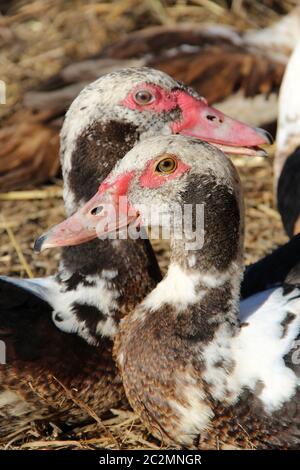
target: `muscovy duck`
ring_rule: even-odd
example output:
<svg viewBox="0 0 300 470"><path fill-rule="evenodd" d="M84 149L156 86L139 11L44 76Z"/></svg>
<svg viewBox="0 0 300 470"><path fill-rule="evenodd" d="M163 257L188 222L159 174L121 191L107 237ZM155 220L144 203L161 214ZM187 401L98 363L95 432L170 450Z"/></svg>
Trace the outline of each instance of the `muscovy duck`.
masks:
<svg viewBox="0 0 300 470"><path fill-rule="evenodd" d="M93 236L103 236L128 227L127 235L139 233L135 226L161 224L170 231L172 253L167 275L140 304L121 321L120 330L116 336L114 350L127 397L132 407L153 435L168 445L190 447L214 448L229 444L242 448L273 449L294 449L299 447L300 439L299 341L300 325L300 308L299 269L293 272L283 286L275 287L240 302L240 286L243 273L243 248L244 214L239 177L230 160L218 149L204 142L181 136L164 136L139 143L118 163L91 200L69 219L50 230L37 244L42 248L77 242ZM187 220L185 210L192 207L192 217ZM198 206L204 210L204 219L198 216Z"/></svg>

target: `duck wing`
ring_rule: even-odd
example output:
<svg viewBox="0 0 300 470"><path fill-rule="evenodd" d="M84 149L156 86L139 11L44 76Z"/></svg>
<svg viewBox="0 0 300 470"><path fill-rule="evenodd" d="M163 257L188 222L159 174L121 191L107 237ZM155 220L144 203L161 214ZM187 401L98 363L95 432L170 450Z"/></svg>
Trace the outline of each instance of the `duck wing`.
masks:
<svg viewBox="0 0 300 470"><path fill-rule="evenodd" d="M236 364L235 377L244 390L239 402L233 407L234 419L247 430L253 443L256 448L283 449L291 449L299 447L300 437L300 291L300 265L291 271L282 287L273 288L252 296L241 302L240 316L242 324L241 332L236 338L233 349Z"/></svg>
<svg viewBox="0 0 300 470"><path fill-rule="evenodd" d="M289 273L300 261L300 235L296 235L289 241L262 259L246 267L241 287L241 295L244 300L251 296L275 286L282 285Z"/></svg>

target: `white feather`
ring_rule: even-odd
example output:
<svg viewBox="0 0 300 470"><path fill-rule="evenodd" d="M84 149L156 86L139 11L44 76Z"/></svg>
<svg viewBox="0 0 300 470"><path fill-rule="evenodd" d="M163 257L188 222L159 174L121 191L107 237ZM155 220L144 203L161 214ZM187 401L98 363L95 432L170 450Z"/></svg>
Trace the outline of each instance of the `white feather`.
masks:
<svg viewBox="0 0 300 470"><path fill-rule="evenodd" d="M300 7L298 6L292 10L289 14L285 16L277 22L271 25L270 27L259 30L254 30L246 32L243 37L246 45L252 45L261 49L267 54L277 53L278 59L284 60L294 48L300 36Z"/></svg>
<svg viewBox="0 0 300 470"><path fill-rule="evenodd" d="M231 404L236 403L244 389L250 389L257 395L257 385L261 383L262 387L258 396L264 405L266 411L271 412L281 407L283 403L292 399L299 384L299 379L291 368L285 364L284 357L293 349L295 340L299 336L300 326L300 290L294 289L289 295L283 295L283 288L276 288L255 295L241 302L240 309L240 317L244 325L236 336L232 336L231 329L225 324L221 325L213 341L206 346L203 351L203 358L207 367L202 376L206 382L210 384L212 393L215 399ZM284 321L289 313L294 315L284 331ZM221 360L223 367L215 365Z"/></svg>
<svg viewBox="0 0 300 470"><path fill-rule="evenodd" d="M279 101L278 132L277 131L276 143L275 178L277 178L281 171L284 161L284 157L288 156L300 143L300 91L299 87L300 67L300 41L299 41L288 63L280 90Z"/></svg>
<svg viewBox="0 0 300 470"><path fill-rule="evenodd" d="M10 283L27 291L31 293L51 305L51 300L55 297L58 292L59 287L58 284L52 276L44 278L24 279L5 276L0 276L0 280Z"/></svg>
<svg viewBox="0 0 300 470"><path fill-rule="evenodd" d="M254 388L259 381L264 385L259 397L265 405L267 410L272 411L279 408L286 401L292 398L300 381L294 372L284 364L284 356L292 350L295 339L299 336L300 326L300 305L299 290L295 289L287 295L283 295L282 287L266 291L241 302L241 315L242 321L247 322L249 326L244 326L238 336L234 338L232 348L233 358L236 364L232 385L235 380L239 386ZM283 322L289 312L296 316L287 327L287 331L283 335Z"/></svg>
<svg viewBox="0 0 300 470"><path fill-rule="evenodd" d="M183 309L188 305L196 303L199 299L199 294L196 289L199 282L200 275L198 273L194 274L187 274L178 264L172 263L169 267L167 275L146 298L143 302L143 306L147 310L157 310L167 303Z"/></svg>

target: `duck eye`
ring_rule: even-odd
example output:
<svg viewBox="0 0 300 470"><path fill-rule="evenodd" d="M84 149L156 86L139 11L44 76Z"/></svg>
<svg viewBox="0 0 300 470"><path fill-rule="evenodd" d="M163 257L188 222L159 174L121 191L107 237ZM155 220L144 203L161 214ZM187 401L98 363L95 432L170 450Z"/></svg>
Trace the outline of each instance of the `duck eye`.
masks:
<svg viewBox="0 0 300 470"><path fill-rule="evenodd" d="M154 97L152 93L150 91L146 90L140 90L135 93L134 98L135 102L140 105L145 105L149 104L154 101Z"/></svg>
<svg viewBox="0 0 300 470"><path fill-rule="evenodd" d="M163 174L170 174L174 172L176 170L177 166L177 162L175 158L173 157L168 157L161 159L157 164L155 170L157 172Z"/></svg>
<svg viewBox="0 0 300 470"><path fill-rule="evenodd" d="M96 207L91 210L91 214L95 216L100 214L102 212L103 208L103 206L99 206L97 207Z"/></svg>

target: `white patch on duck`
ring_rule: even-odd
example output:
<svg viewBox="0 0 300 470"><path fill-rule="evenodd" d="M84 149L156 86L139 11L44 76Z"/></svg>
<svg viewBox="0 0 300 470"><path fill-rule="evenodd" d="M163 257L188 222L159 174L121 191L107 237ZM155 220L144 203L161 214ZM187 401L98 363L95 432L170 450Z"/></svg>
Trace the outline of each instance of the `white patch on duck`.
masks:
<svg viewBox="0 0 300 470"><path fill-rule="evenodd" d="M96 330L97 335L104 337L113 338L117 332L118 330L118 326L114 319L109 316L107 316L105 320L103 320L99 321L97 325Z"/></svg>
<svg viewBox="0 0 300 470"><path fill-rule="evenodd" d="M80 320L74 311L74 308L76 304L94 307L99 310L99 317L105 315L105 320L100 319L96 327L95 333L103 336L112 337L117 333L117 325L112 317L114 313L118 308L117 300L119 296L118 291L112 286L110 281L117 275L116 271L110 270L104 270L103 275L87 275L84 280L94 285L88 286L83 283L78 283L75 289L67 290L67 286L62 283L58 284L58 289L55 295L51 298L50 303L54 310L52 316L54 322L59 329L68 333L77 333L91 344L96 344L96 339L92 335L84 320ZM65 282L69 279L67 277L62 280Z"/></svg>
<svg viewBox="0 0 300 470"><path fill-rule="evenodd" d="M201 389L198 382L195 379L190 372L186 371L184 375L180 375L177 379L181 397L187 401L184 405L181 399L181 402L173 400L170 403L177 415L179 413L181 442L186 445L190 445L192 441L199 433L199 429L204 430L209 426L214 414L207 401L205 401L205 394ZM182 436L184 437L182 441Z"/></svg>
<svg viewBox="0 0 300 470"><path fill-rule="evenodd" d="M293 371L285 365L284 356L292 350L294 341L299 336L300 322L300 289L295 289L288 294L283 295L283 288L278 288L274 291L270 290L265 302L249 317L244 316L244 320L250 324L242 328L241 333L233 340L233 354L236 365L232 381L253 389L259 380L264 386L259 396L266 408L270 412L278 408L295 394L297 386L300 385L299 379ZM283 336L283 322L289 313L294 314L295 318L289 325L285 334ZM243 303L247 301L242 302L241 309L243 309Z"/></svg>
<svg viewBox="0 0 300 470"><path fill-rule="evenodd" d="M111 280L117 277L118 273L118 271L117 270L109 269L103 269L101 272L101 274L102 278L106 279ZM87 281L90 282L92 281L93 276L87 275L86 278Z"/></svg>
<svg viewBox="0 0 300 470"><path fill-rule="evenodd" d="M222 400L230 404L235 402L244 388L255 391L256 384L260 383L264 386L258 396L263 403L267 412L272 412L280 408L284 403L292 398L300 384L299 379L293 371L285 365L284 358L292 349L295 339L299 336L300 322L300 289L295 289L287 295L283 295L283 288L276 288L255 295L241 302L241 310L240 317L241 321L246 323L235 337L230 337L230 331L222 324L215 336L214 341L205 348L203 354L207 369L203 376L204 380L212 386L212 394L215 399ZM288 324L287 331L283 334L283 323L288 314L294 314L295 318ZM215 365L220 361L222 361L222 368Z"/></svg>
<svg viewBox="0 0 300 470"><path fill-rule="evenodd" d="M28 402L24 401L20 398L18 394L10 390L5 390L0 393L0 416L6 414L4 409L9 408L10 415L18 417L30 413L33 409Z"/></svg>
<svg viewBox="0 0 300 470"><path fill-rule="evenodd" d="M215 334L214 339L202 350L201 357L207 369L202 373L202 378L206 383L210 385L210 392L214 399L221 401L224 401L228 394L228 386L227 382L233 362L231 345L232 347L232 327L223 322Z"/></svg>
<svg viewBox="0 0 300 470"><path fill-rule="evenodd" d="M279 101L278 131L276 138L276 153L274 165L275 181L277 181L283 167L285 160L295 149L300 143L300 100L299 87L300 65L300 43L299 41L288 63L280 90Z"/></svg>
<svg viewBox="0 0 300 470"><path fill-rule="evenodd" d="M204 289L199 289L199 286L206 288L217 288L221 286L231 279L233 271L237 270L237 265L234 261L231 267L224 273L215 272L207 273L188 271L175 262L171 262L169 266L168 271L165 277L152 291L143 301L142 307L153 311L159 309L166 304L174 305L179 310L185 309L188 306L199 302L205 293ZM192 254L191 260L192 266L196 262Z"/></svg>
<svg viewBox="0 0 300 470"><path fill-rule="evenodd" d="M181 268L177 263L171 263L166 276L153 290L145 299L141 305L147 310L159 310L163 305L168 304L175 305L180 310L185 309L188 305L193 304L199 301L199 292L197 292L197 286L199 282L200 275L198 273L194 274L189 273Z"/></svg>

